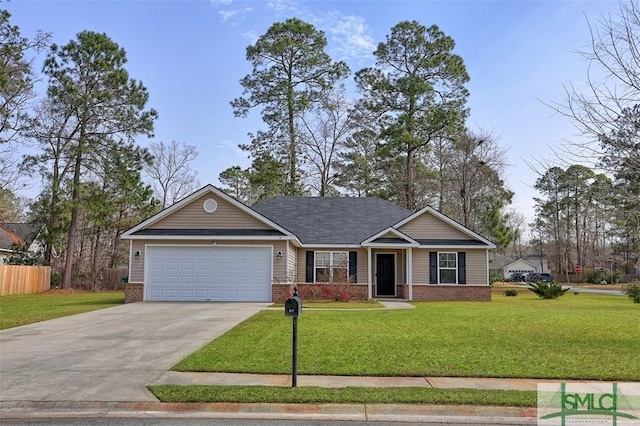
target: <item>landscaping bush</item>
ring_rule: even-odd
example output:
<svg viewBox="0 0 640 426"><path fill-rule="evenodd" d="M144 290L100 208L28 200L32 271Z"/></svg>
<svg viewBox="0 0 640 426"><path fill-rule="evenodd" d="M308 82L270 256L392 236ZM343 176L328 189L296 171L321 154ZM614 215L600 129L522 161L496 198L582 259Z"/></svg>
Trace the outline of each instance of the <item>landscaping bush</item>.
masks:
<svg viewBox="0 0 640 426"><path fill-rule="evenodd" d="M321 291L322 284L314 284L312 285L304 285L298 287L298 294L301 299L304 300L316 301L322 298L322 289Z"/></svg>
<svg viewBox="0 0 640 426"><path fill-rule="evenodd" d="M640 303L640 282L633 282L627 285L626 294L631 298L634 303Z"/></svg>
<svg viewBox="0 0 640 426"><path fill-rule="evenodd" d="M347 282L339 282L341 283L323 284L319 285L322 297L321 298L323 299L342 302L346 302L352 300L355 295L351 283Z"/></svg>
<svg viewBox="0 0 640 426"><path fill-rule="evenodd" d="M346 269L340 268L336 268L332 271L329 271L318 278L323 282L316 284L319 290L321 299L342 302L346 302L352 300L355 296L355 291L353 287L353 277L348 276Z"/></svg>
<svg viewBox="0 0 640 426"><path fill-rule="evenodd" d="M508 297L513 297L518 295L518 291L514 289L506 289L503 294Z"/></svg>
<svg viewBox="0 0 640 426"><path fill-rule="evenodd" d="M555 299L565 294L570 288L563 289L561 284L553 282L543 282L537 281L528 283L528 286L530 290L540 297L544 299Z"/></svg>

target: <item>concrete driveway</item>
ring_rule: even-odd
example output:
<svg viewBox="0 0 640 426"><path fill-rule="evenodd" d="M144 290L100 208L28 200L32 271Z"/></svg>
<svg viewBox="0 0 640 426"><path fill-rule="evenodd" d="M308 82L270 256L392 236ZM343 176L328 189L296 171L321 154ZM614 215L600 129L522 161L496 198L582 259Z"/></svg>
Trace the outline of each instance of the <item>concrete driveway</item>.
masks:
<svg viewBox="0 0 640 426"><path fill-rule="evenodd" d="M148 402L157 400L144 386L153 383L169 368L186 356L268 306L268 303L152 303L145 302L124 305L0 331L0 401L115 401Z"/></svg>

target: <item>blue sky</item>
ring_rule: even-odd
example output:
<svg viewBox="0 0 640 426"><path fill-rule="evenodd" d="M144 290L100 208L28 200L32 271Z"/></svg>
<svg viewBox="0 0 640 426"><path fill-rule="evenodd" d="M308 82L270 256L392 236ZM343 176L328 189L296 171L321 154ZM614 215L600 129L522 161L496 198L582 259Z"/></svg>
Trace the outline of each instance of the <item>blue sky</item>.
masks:
<svg viewBox="0 0 640 426"><path fill-rule="evenodd" d="M575 52L590 42L587 18L593 24L604 14L615 14L618 7L615 0L585 1L491 1L487 0L459 1L401 0L321 1L281 0L259 1L223 0L201 1L54 1L13 1L1 5L12 13L12 23L19 26L24 36L32 37L38 29L52 32L54 43L65 44L83 30L104 32L127 51L130 76L145 83L150 93L149 106L159 111L154 140L183 142L198 147L199 157L193 164L201 183L217 184L220 171L237 164L247 166L249 161L237 145L248 141L246 134L260 129L258 110L247 119L234 118L229 102L243 93L238 81L252 70L245 58L246 47L275 23L294 16L311 23L326 33L329 52L334 59L347 61L353 73L374 63L372 52L396 24L404 20L416 20L426 26L436 24L457 42L455 52L462 56L471 77L468 127L472 130L486 129L493 132L508 153L509 168L505 174L507 185L516 193L513 207L531 220L533 216L533 185L537 176L526 163L555 162L553 149L576 134L571 122L553 112L545 103L561 102L565 95L563 85L570 82L579 87L585 83L587 63ZM41 58L36 58L35 66L39 70L42 64ZM145 147L149 142L147 138L138 140Z"/></svg>

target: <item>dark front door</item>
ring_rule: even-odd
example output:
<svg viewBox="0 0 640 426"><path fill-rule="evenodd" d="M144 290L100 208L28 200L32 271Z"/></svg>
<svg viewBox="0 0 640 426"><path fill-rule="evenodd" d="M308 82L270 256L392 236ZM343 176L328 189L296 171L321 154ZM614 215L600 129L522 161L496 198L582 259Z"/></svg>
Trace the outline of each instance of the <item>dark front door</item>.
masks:
<svg viewBox="0 0 640 426"><path fill-rule="evenodd" d="M377 296L395 296L395 269L394 254L377 254L376 269L377 286L376 291Z"/></svg>

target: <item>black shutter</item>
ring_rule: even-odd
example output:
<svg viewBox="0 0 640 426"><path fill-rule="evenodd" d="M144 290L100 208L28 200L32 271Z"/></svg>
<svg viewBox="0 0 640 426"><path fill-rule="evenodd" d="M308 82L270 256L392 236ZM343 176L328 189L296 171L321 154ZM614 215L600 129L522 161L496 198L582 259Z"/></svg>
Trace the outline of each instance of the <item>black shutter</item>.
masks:
<svg viewBox="0 0 640 426"><path fill-rule="evenodd" d="M429 284L437 284L438 280L437 279L438 268L437 261L437 252L429 252Z"/></svg>
<svg viewBox="0 0 640 426"><path fill-rule="evenodd" d="M466 253L464 252L458 252L458 284L466 284Z"/></svg>
<svg viewBox="0 0 640 426"><path fill-rule="evenodd" d="M306 254L306 277L305 282L309 283L313 283L314 269L314 251L307 251Z"/></svg>
<svg viewBox="0 0 640 426"><path fill-rule="evenodd" d="M349 253L349 266L348 264L349 273L350 277L353 277L353 283L357 283L357 252L353 251L352 251L350 252Z"/></svg>

